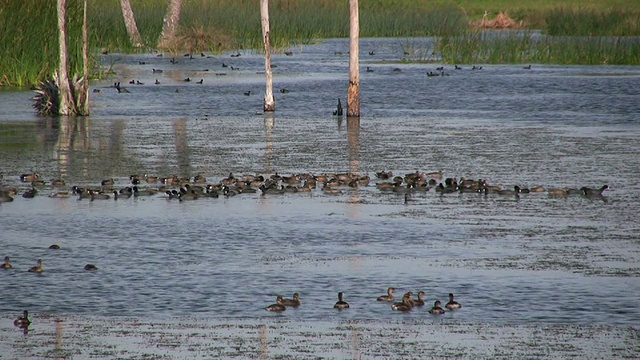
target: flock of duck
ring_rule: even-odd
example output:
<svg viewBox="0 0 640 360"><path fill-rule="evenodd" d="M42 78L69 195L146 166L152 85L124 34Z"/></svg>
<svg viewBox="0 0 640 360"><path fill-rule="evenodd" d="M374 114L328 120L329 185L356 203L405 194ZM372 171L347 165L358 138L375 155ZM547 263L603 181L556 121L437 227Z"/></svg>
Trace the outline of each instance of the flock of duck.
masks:
<svg viewBox="0 0 640 360"><path fill-rule="evenodd" d="M370 176L350 173L336 173L316 175L310 173L294 174L287 176L276 173L264 176L247 174L236 176L232 173L216 182L209 182L205 176L199 174L192 177L162 177L147 175L132 175L128 178L131 183L116 189L114 179L101 180L100 185L85 187L75 185L68 189L64 179L53 179L47 183L38 172L20 175L20 181L28 187L22 193L23 198L34 198L41 190L50 189L49 198L67 198L75 195L78 199L101 200L160 195L168 199L183 201L204 198L230 197L241 194L260 192L262 196L290 193L308 193L318 188L326 195L341 195L345 189L371 186L372 180ZM390 171L375 172L374 186L382 192L405 194L405 202L412 201L412 194L432 190L439 194L476 193L486 195L492 194L516 197L528 193L545 193L553 197L579 195L590 198L603 197L603 192L610 188L606 184L595 188L584 186L577 188L547 188L540 186L528 188L517 185L510 188L497 184L490 184L486 179L444 178L444 172L415 172L396 176ZM0 203L14 201L13 197L19 194L18 187L5 185L0 174Z"/></svg>
<svg viewBox="0 0 640 360"><path fill-rule="evenodd" d="M404 294L400 302L395 302L396 299L394 295L395 288L389 287L386 295L379 296L377 299L378 302L392 302L391 309L395 311L400 311L404 312L412 310L415 307L420 307L425 305L424 297L426 292L422 291L418 292L417 299L413 299L413 292L410 291ZM281 312L286 311L287 307L298 308L301 304L299 293L295 292L291 300L278 295L275 303L268 306L264 309L272 312ZM351 307L344 299L344 292L338 292L338 301L334 304L333 308L341 310ZM446 312L441 306L441 302L437 299L428 311L430 314L439 315ZM459 309L463 306L454 300L454 295L449 293L449 300L445 306L446 309L451 310Z"/></svg>

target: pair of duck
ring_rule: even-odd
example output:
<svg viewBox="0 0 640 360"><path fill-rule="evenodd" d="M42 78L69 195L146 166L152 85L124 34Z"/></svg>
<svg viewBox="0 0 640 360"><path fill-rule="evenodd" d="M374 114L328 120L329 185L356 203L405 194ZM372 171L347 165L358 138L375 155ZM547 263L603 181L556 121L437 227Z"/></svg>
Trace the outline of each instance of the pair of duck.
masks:
<svg viewBox="0 0 640 360"><path fill-rule="evenodd" d="M293 299L283 299L282 296L278 296L275 304L269 305L266 309L267 311L280 312L285 311L287 306L293 307L297 307L301 304L298 293L293 293ZM343 292L338 292L338 300L333 307L340 310L349 308L349 304L343 300L344 295Z"/></svg>
<svg viewBox="0 0 640 360"><path fill-rule="evenodd" d="M301 305L301 302L299 298L299 294L297 292L293 294L293 299L285 299L281 296L277 296L275 304L268 305L265 309L268 311L277 312L281 312L286 311L286 307L297 307Z"/></svg>
<svg viewBox="0 0 640 360"><path fill-rule="evenodd" d="M579 189L552 189L548 190L548 194L554 196L582 195L586 197L597 197L602 196L604 191L609 189L609 186L606 184L599 188L582 187Z"/></svg>
<svg viewBox="0 0 640 360"><path fill-rule="evenodd" d="M392 310L401 311L408 311L415 306L421 306L425 304L424 299L425 291L419 291L417 300L412 299L413 293L410 291L404 294L401 302L397 302L392 305ZM377 301L386 301L391 302L395 300L393 293L396 289L391 287L387 289L387 295L384 295L377 298ZM454 300L454 295L449 292L449 302L445 306L448 310L453 310L461 308L460 304ZM445 310L441 306L441 301L436 300L433 307L428 312L432 314L444 314Z"/></svg>

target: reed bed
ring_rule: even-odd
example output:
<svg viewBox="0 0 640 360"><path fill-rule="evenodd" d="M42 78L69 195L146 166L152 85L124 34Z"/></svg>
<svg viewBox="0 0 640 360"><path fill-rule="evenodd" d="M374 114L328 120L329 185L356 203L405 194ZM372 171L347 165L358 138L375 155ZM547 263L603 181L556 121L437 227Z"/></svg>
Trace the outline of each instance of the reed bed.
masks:
<svg viewBox="0 0 640 360"><path fill-rule="evenodd" d="M436 38L434 52L439 53L443 62L452 64L467 63L485 63L489 64L512 63L529 63L599 65L640 65L640 37L578 36L552 36L542 35L538 32L518 32L474 31L461 36L452 36Z"/></svg>
<svg viewBox="0 0 640 360"><path fill-rule="evenodd" d="M56 1L25 0L21 1L0 0L0 75L0 86L25 86L34 84L38 81L52 76L59 62ZM71 72L81 73L82 65L82 8L79 1L69 1L69 19L79 19L79 21L68 21L68 27L69 39L68 43L70 68Z"/></svg>
<svg viewBox="0 0 640 360"><path fill-rule="evenodd" d="M546 31L549 35L562 36L640 36L640 9L607 9L603 10L589 9L572 9L560 7L545 12L545 25Z"/></svg>

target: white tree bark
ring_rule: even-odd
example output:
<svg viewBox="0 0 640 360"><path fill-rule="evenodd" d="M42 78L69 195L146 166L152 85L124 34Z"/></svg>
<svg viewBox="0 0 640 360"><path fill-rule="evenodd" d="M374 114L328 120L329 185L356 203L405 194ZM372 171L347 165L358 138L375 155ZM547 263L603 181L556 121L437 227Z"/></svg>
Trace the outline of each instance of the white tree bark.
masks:
<svg viewBox="0 0 640 360"><path fill-rule="evenodd" d="M67 7L66 0L57 0L58 31L59 33L59 68L55 80L58 86L60 93L60 101L59 114L67 116L73 113L74 102L69 79L68 68L68 59L66 35L67 35L66 11Z"/></svg>
<svg viewBox="0 0 640 360"><path fill-rule="evenodd" d="M80 85L75 87L78 91L77 98L79 99L78 104L78 110L80 115L88 116L90 114L89 103L89 51L88 16L88 1L84 0L83 21L83 67L84 73Z"/></svg>
<svg viewBox="0 0 640 360"><path fill-rule="evenodd" d="M168 0L168 4L167 13L164 19L163 30L158 44L158 48L165 48L170 46L172 42L176 39L178 35L179 23L181 14L182 0Z"/></svg>
<svg viewBox="0 0 640 360"><path fill-rule="evenodd" d="M275 111L275 100L273 94L273 83L271 65L270 29L269 18L269 0L260 0L261 20L265 51L265 64L266 84L266 88L264 102L264 112L271 112Z"/></svg>
<svg viewBox="0 0 640 360"><path fill-rule="evenodd" d="M359 69L359 23L358 0L350 0L350 50L349 73L349 83L347 105L347 117L360 117L360 92Z"/></svg>
<svg viewBox="0 0 640 360"><path fill-rule="evenodd" d="M137 27L137 25L131 5L129 0L120 0L121 7L126 28L132 45L136 47L141 47L143 46L141 37Z"/></svg>

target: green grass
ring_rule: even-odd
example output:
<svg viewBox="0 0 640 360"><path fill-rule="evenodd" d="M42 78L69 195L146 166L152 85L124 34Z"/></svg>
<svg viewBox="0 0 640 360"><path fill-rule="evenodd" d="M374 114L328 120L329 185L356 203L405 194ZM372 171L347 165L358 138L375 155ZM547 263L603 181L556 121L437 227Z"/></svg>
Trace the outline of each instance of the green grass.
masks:
<svg viewBox="0 0 640 360"><path fill-rule="evenodd" d="M589 65L640 65L640 38L592 36L579 37L573 36L565 36L561 37L540 35L529 32L486 32L474 31L461 36L454 36L437 38L434 52L440 55L443 62L453 64L475 64L482 63L491 64L514 63L578 64Z"/></svg>
<svg viewBox="0 0 640 360"><path fill-rule="evenodd" d="M0 75L0 86L25 86L34 84L38 81L52 76L59 62L56 1L26 0L20 1L0 0ZM69 39L68 44L70 69L71 73L81 73L82 65L82 23L82 13L81 2L71 0L69 4L69 18L80 20L68 22Z"/></svg>
<svg viewBox="0 0 640 360"><path fill-rule="evenodd" d="M631 39L602 39L598 36L640 36L640 2L636 0L469 0L361 0L360 5L360 37L392 37L403 38L437 36L438 49L411 49L427 60L441 55L448 62L530 62L537 58L540 62L579 63L618 63L637 64L637 41ZM28 86L52 75L58 62L55 0L0 0L0 85ZM168 51L217 52L234 49L263 48L258 0L184 0L180 25L180 41ZM278 52L297 44L311 43L321 38L348 37L348 0L270 0L271 47ZM150 51L157 46L167 5L166 0L132 0L132 5L145 48L137 50L130 45L122 17L119 0L89 0L90 43L94 54L101 51L120 52ZM515 20L553 36L542 41L516 35L493 38L469 29L469 23L479 19L486 13L492 19L499 11L506 12ZM70 0L70 42L72 73L80 71L80 38L81 0ZM577 35L582 37L573 40L562 36Z"/></svg>

